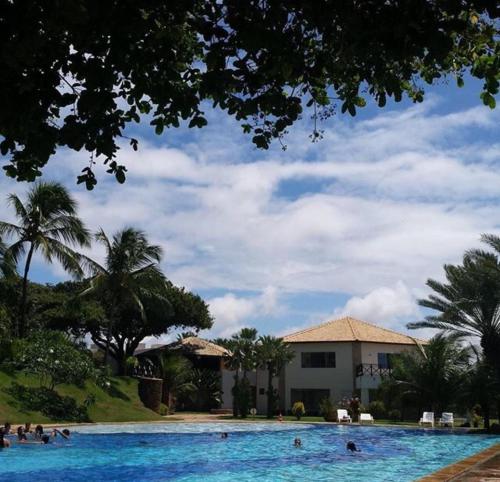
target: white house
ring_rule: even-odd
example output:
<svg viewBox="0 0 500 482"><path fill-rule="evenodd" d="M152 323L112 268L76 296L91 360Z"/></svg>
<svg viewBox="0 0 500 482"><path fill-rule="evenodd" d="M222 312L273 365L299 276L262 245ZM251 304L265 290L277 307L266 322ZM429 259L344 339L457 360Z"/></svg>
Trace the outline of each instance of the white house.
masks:
<svg viewBox="0 0 500 482"><path fill-rule="evenodd" d="M328 396L335 403L343 398L358 394L363 404L370 403L374 392L380 383L382 375L389 373L391 366L391 357L404 351L415 349L418 344L423 344L427 342L350 317L344 317L302 330L284 337L284 341L290 344L295 352L295 359L283 369L279 384L282 406L287 412L295 401L302 401L310 413L317 410L320 400Z"/></svg>

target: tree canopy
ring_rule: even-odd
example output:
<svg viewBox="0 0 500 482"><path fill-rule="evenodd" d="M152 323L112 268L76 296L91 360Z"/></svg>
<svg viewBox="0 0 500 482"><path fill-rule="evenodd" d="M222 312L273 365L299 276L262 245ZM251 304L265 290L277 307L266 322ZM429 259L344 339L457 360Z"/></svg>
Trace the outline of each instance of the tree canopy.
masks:
<svg viewBox="0 0 500 482"><path fill-rule="evenodd" d="M8 157L5 174L19 180L34 180L60 145L92 154L78 181L92 189L97 182L92 167L99 157L120 183L125 181L126 167L117 162L117 151L124 138L136 150L139 142L126 136L126 126L144 116L158 134L185 121L192 127L203 127L208 123L204 111L209 102L236 119L258 148L267 148L273 139L280 139L305 110L316 120L332 115L338 109L353 115L371 96L382 108L390 97L399 102L405 95L417 103L424 99L424 83L431 84L448 74L461 86L466 73L483 80L482 101L493 109L499 87L500 47L498 39L499 8L497 0L430 0L383 1L284 0L212 1L205 0L100 2L87 0L45 2L34 0L28 4L20 0L0 0L0 153ZM313 127L312 140L322 137L319 128Z"/></svg>

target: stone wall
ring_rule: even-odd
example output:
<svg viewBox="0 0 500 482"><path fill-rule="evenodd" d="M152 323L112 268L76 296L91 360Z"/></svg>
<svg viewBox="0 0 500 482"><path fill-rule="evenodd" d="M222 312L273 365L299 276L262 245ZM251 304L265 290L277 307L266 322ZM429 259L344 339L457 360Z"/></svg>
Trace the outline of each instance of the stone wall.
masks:
<svg viewBox="0 0 500 482"><path fill-rule="evenodd" d="M160 412L160 407L162 399L162 389L163 381L162 379L154 378L138 377L139 384L138 385L139 396L144 405L148 408L158 413Z"/></svg>

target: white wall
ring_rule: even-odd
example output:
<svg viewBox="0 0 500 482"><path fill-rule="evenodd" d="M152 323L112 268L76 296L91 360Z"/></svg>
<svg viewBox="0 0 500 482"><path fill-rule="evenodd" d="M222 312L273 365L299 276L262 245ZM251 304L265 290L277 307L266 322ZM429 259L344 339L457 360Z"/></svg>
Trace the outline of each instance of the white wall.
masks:
<svg viewBox="0 0 500 482"><path fill-rule="evenodd" d="M291 346L295 353L295 357L292 362L285 367L284 393L285 399L285 407L288 411L291 407L291 389L330 389L330 397L333 402L338 402L343 396L351 396L354 388L354 375L352 343L345 342L343 343L292 343ZM327 352L332 351L336 353L336 368L301 368L301 352Z"/></svg>

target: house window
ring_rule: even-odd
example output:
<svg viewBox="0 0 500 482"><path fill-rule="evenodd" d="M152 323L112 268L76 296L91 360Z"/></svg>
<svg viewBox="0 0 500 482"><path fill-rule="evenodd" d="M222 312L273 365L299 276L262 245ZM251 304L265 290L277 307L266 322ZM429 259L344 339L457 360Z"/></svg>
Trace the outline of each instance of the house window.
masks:
<svg viewBox="0 0 500 482"><path fill-rule="evenodd" d="M336 364L335 352L302 352L301 357L301 364L302 368L335 368Z"/></svg>
<svg viewBox="0 0 500 482"><path fill-rule="evenodd" d="M326 398L330 397L330 389L291 389L291 407L295 402L299 401L303 402L306 408L308 414L318 414L320 411L320 402Z"/></svg>
<svg viewBox="0 0 500 482"><path fill-rule="evenodd" d="M378 367L382 369L389 369L392 367L391 360L393 354L389 353L378 353Z"/></svg>

